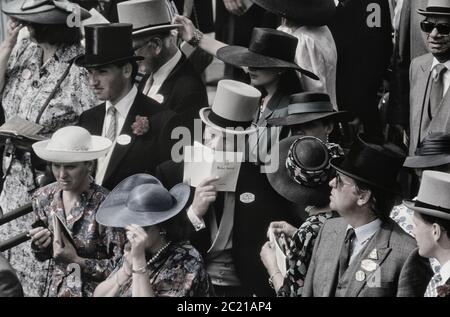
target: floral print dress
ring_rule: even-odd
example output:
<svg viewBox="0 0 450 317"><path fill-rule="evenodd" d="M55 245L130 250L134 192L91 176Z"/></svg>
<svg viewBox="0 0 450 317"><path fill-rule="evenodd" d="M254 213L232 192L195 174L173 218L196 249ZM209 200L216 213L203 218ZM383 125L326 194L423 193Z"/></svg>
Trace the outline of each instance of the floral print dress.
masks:
<svg viewBox="0 0 450 317"><path fill-rule="evenodd" d="M57 262L51 258L52 254L51 244L47 249L42 250L32 245L33 252L38 260L43 261L51 259L48 263L48 271L46 275L45 286L40 292L43 296L56 297L91 297L97 284L105 279L114 268L122 257L125 240L124 230L101 226L95 220L96 211L108 194L107 190L91 181L88 191L81 194L81 203L68 212L64 211L62 199L62 191L57 183L54 183L39 189L35 194L32 201L36 219L43 221L53 233L53 217L57 216L71 232L75 248L79 256L85 259L86 267L82 272L78 265Z"/></svg>
<svg viewBox="0 0 450 317"><path fill-rule="evenodd" d="M168 248L161 252L160 256L152 263L147 263L149 279L156 297L207 297L214 296L214 292L211 280L207 272L202 258L198 251L188 242L184 241L185 242L171 243ZM119 296L124 297L132 297L132 281L130 278L119 290ZM122 259L113 274L124 264Z"/></svg>
<svg viewBox="0 0 450 317"><path fill-rule="evenodd" d="M42 107L67 68L71 67L67 76L62 82L38 123L43 126L42 135L49 136L58 129L65 126L77 124L78 117L84 111L96 105L96 97L90 88L86 70L75 65L70 66L73 59L84 52L80 45L60 47L42 66L43 50L28 38L24 38L17 43L9 59L6 72L6 83L1 98L6 120L16 116L35 122ZM34 171L31 167L31 157L29 152L23 151L15 151L11 144L7 143L3 157L3 171L6 176L0 198L0 207L5 214L31 201L31 194L36 188ZM37 285L43 282L43 264L36 262L31 252L29 243L24 243L5 252L5 256L16 270L23 287L26 296L40 296ZM30 214L0 226L0 242L29 229L34 217Z"/></svg>

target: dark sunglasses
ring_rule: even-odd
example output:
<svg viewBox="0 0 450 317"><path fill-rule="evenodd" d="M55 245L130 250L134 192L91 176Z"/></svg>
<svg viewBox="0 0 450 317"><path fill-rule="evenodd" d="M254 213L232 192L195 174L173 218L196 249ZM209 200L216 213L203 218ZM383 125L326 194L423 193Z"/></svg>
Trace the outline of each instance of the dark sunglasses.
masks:
<svg viewBox="0 0 450 317"><path fill-rule="evenodd" d="M426 33L430 33L436 28L439 34L445 35L449 35L450 33L450 24L446 23L438 23L438 24L428 21L423 21L420 23L421 29L421 30L425 32Z"/></svg>

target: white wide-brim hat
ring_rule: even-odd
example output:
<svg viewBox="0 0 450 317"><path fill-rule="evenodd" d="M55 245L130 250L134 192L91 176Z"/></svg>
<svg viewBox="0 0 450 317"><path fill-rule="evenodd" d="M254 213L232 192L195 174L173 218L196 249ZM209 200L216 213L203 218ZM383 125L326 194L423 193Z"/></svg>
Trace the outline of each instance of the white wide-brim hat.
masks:
<svg viewBox="0 0 450 317"><path fill-rule="evenodd" d="M213 106L200 109L199 114L201 119L206 125L211 127L216 130L226 133L239 135L255 133L258 129L252 122L256 117L258 110L261 96L261 92L255 88L247 84L232 80L221 80L218 84Z"/></svg>
<svg viewBox="0 0 450 317"><path fill-rule="evenodd" d="M76 126L70 126L59 129L55 132L51 139L37 142L32 145L34 151L38 157L46 161L57 163L70 163L90 161L94 160L106 155L112 144L111 140L107 138L99 136L93 136L84 128Z"/></svg>
<svg viewBox="0 0 450 317"><path fill-rule="evenodd" d="M443 219L450 220L450 174L442 172L427 170L423 172L419 192L416 200L404 200L403 203L406 207L420 213Z"/></svg>

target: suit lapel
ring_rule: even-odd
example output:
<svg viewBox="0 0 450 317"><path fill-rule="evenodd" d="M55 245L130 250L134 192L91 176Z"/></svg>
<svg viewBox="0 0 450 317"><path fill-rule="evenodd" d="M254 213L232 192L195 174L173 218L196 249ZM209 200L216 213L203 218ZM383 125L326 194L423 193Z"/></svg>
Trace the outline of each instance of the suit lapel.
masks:
<svg viewBox="0 0 450 317"><path fill-rule="evenodd" d="M183 65L186 59L186 58L183 53L181 57L181 58L169 74L160 87L157 93L162 95L167 94L167 92L172 90L173 89L168 89L169 85L171 85L172 81L172 79L179 71Z"/></svg>
<svg viewBox="0 0 450 317"><path fill-rule="evenodd" d="M121 145L116 142L105 174L103 183L105 183L112 174L118 167L126 154L132 147L136 141L136 137L133 132L131 127L134 122L137 115L140 114L141 103L141 93L138 93L131 107L125 120L121 131L119 135L127 135L131 137L131 142L125 145Z"/></svg>
<svg viewBox="0 0 450 317"><path fill-rule="evenodd" d="M324 277L322 285L323 287L322 296L329 297L334 296L334 293L338 277L338 270L340 253L345 239L346 224L342 221L340 226L335 228L332 236L330 236L333 245L338 246L326 251L329 252L329 261L326 262L325 268L325 272L322 272Z"/></svg>
<svg viewBox="0 0 450 317"><path fill-rule="evenodd" d="M92 135L102 135L106 111L106 105L104 102L102 105L101 103L93 114L91 120L87 122L87 124L86 128L90 131Z"/></svg>
<svg viewBox="0 0 450 317"><path fill-rule="evenodd" d="M380 229L372 238L354 261L349 268L349 283L347 288L346 297L357 297L361 290L374 275L380 273L380 267L392 249L388 247L393 225L390 221L387 223L382 225ZM361 262L365 260L373 261L376 265L376 270L364 270ZM361 281L356 280L356 272L363 271L366 277ZM379 282L378 280L373 283Z"/></svg>

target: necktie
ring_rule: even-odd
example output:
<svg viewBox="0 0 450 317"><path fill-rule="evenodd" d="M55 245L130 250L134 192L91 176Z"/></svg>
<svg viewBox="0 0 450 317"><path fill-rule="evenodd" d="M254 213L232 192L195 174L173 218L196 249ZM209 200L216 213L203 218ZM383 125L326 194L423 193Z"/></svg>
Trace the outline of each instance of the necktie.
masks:
<svg viewBox="0 0 450 317"><path fill-rule="evenodd" d="M107 131L105 136L113 142L115 141L116 135L116 124L117 126L116 113L117 111L115 107L114 108L113 106L108 109L108 114L110 117L110 124Z"/></svg>
<svg viewBox="0 0 450 317"><path fill-rule="evenodd" d="M153 84L154 80L153 74L152 72L146 82L143 92L143 94L148 96L151 88Z"/></svg>
<svg viewBox="0 0 450 317"><path fill-rule="evenodd" d="M430 101L428 110L428 114L430 121L435 114L442 99L444 86L443 79L443 75L447 69L445 65L441 64L437 64L434 68L430 93Z"/></svg>
<svg viewBox="0 0 450 317"><path fill-rule="evenodd" d="M427 286L426 291L424 295L424 297L435 297L437 296L437 292L436 289L442 280L442 278L439 272L437 273L434 274L434 275Z"/></svg>
<svg viewBox="0 0 450 317"><path fill-rule="evenodd" d="M339 260L339 281L343 275L348 267L349 259L350 261L351 249L351 242L355 235L355 232L353 228L351 228L347 230L343 245L341 251L340 257Z"/></svg>

